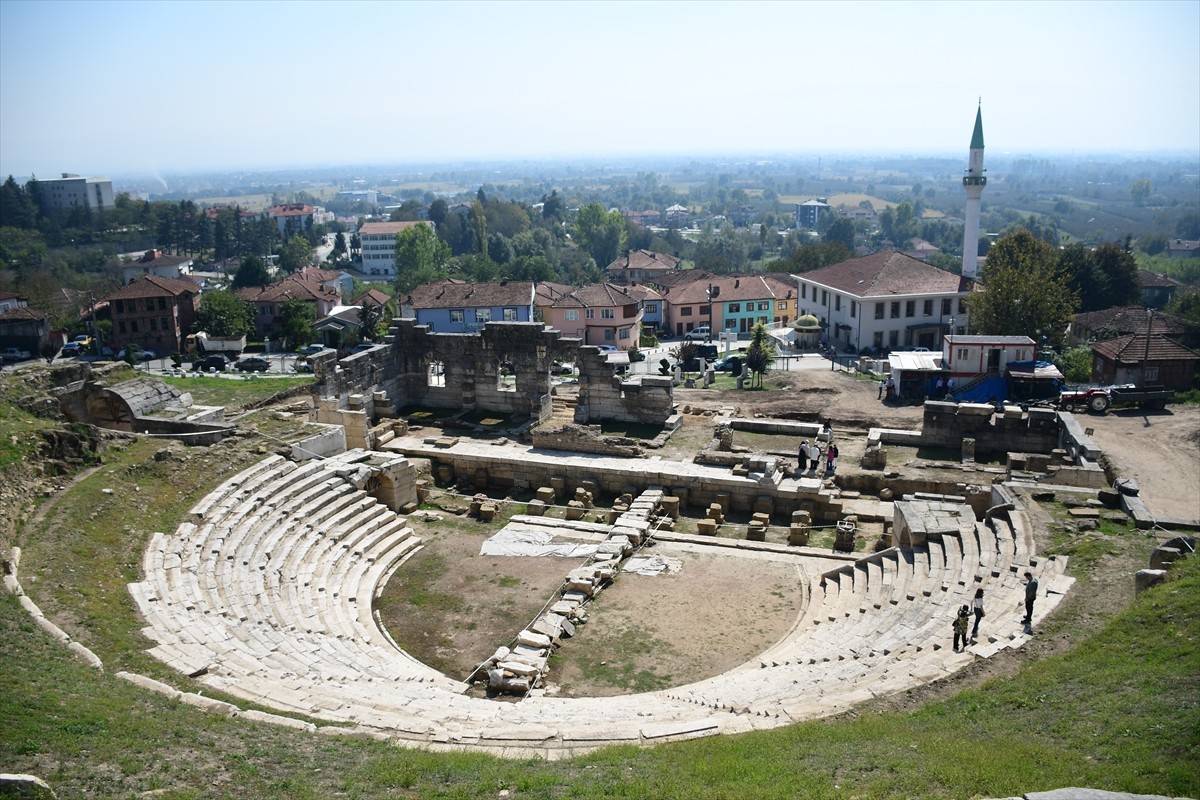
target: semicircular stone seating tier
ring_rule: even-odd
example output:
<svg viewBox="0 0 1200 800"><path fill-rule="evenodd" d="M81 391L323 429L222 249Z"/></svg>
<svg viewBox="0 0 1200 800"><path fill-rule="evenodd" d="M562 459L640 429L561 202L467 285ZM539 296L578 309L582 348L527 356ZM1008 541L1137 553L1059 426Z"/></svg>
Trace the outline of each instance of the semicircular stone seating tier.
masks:
<svg viewBox="0 0 1200 800"><path fill-rule="evenodd" d="M1026 640L1014 624L1023 607L1022 572L1033 571L1050 600L1039 599L1035 621L1045 615L1070 584L1061 559L1037 559L1027 519L1019 509L912 548L891 548L809 579L803 611L787 635L756 658L728 672L684 686L633 695L597 698L560 698L535 691L518 703L467 696L467 685L430 668L397 647L380 625L371 605L385 583L421 545L406 521L363 490L366 460L381 454L352 451L331 459L296 463L274 455L228 480L202 500L172 534L154 533L143 557L144 580L128 587L147 624L143 632L155 643L150 654L204 685L261 705L391 737L404 743L485 749L502 754L560 756L614 743L646 743L769 728L844 711L860 702L941 678L975 659ZM953 653L948 646L952 619L960 605L968 603L977 586L986 589L989 617L1012 615L1014 632Z"/></svg>

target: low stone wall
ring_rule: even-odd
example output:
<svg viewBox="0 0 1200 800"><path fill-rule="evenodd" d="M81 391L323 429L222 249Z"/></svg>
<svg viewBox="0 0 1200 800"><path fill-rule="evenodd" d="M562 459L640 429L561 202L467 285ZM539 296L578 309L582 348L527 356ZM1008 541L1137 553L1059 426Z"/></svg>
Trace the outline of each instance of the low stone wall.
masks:
<svg viewBox="0 0 1200 800"><path fill-rule="evenodd" d="M176 439L188 445L209 445L220 441L234 430L232 424L210 424L142 417L133 422L133 432Z"/></svg>
<svg viewBox="0 0 1200 800"><path fill-rule="evenodd" d="M1015 406L1006 406L1000 415L990 404L956 403L928 400L925 405L919 446L937 446L958 449L964 438L974 439L976 452L1007 452L1012 450L1046 452L1058 447L1060 432L1059 418L1053 409L1032 408L1025 412Z"/></svg>
<svg viewBox="0 0 1200 800"><path fill-rule="evenodd" d="M292 444L292 459L298 461L303 461L315 458L324 458L344 453L347 449L345 429L339 425L324 425L324 431L296 442Z"/></svg>
<svg viewBox="0 0 1200 800"><path fill-rule="evenodd" d="M768 419L733 418L729 423L733 429L748 432L781 435L787 435L805 438L814 438L822 431L822 425L818 423L798 422Z"/></svg>
<svg viewBox="0 0 1200 800"><path fill-rule="evenodd" d="M553 427L541 426L535 427L532 431L533 446L539 449L568 451L634 458L643 455L644 451L635 440L624 437L607 437L603 435L599 425L586 425L569 424Z"/></svg>
<svg viewBox="0 0 1200 800"><path fill-rule="evenodd" d="M1084 427L1074 413L1061 412L1057 415L1061 425L1060 447L1068 452L1074 458L1084 457L1090 461L1098 461L1102 451L1100 447L1087 434Z"/></svg>

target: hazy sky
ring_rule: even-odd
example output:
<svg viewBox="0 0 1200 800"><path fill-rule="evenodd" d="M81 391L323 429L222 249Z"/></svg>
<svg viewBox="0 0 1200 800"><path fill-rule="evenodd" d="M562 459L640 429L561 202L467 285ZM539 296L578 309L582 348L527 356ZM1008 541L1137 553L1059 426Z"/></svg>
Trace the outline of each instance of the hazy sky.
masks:
<svg viewBox="0 0 1200 800"><path fill-rule="evenodd" d="M982 96L987 148L1002 152L1200 150L1200 2L848 2L834 3L410 2L87 2L0 0L0 173L49 177L63 171L95 175L239 168L556 156L966 151L978 96Z"/></svg>

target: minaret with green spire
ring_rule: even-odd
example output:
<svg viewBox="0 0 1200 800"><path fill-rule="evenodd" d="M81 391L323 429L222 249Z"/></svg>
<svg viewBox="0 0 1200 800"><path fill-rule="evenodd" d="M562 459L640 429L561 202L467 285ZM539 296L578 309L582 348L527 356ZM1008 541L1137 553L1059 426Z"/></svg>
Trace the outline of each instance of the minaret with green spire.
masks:
<svg viewBox="0 0 1200 800"><path fill-rule="evenodd" d="M973 279L978 277L978 247L982 193L987 181L983 164L984 160L984 141L980 101L971 140L968 171L963 178L963 185L967 197L965 214L962 275Z"/></svg>

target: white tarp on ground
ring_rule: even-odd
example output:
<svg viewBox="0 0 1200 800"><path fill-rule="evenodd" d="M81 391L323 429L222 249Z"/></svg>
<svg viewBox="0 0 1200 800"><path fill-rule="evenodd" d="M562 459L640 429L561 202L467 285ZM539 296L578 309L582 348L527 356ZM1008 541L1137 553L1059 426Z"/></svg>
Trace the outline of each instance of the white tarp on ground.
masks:
<svg viewBox="0 0 1200 800"><path fill-rule="evenodd" d="M658 575L664 572L677 573L682 569L682 560L658 555L652 556L637 556L629 558L622 568L623 572L652 576Z"/></svg>
<svg viewBox="0 0 1200 800"><path fill-rule="evenodd" d="M596 553L598 545L593 543L584 543L555 541L555 537L549 532L526 530L514 530L506 527L485 541L481 547L480 556L514 556L588 558Z"/></svg>

